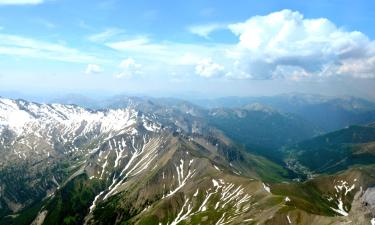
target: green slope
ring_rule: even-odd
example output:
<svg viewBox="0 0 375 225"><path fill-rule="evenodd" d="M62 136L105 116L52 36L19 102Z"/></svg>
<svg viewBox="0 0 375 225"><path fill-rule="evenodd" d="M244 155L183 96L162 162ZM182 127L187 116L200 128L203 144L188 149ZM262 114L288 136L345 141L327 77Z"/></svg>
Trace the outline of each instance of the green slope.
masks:
<svg viewBox="0 0 375 225"><path fill-rule="evenodd" d="M358 165L375 164L375 150L374 146L375 136L375 127L371 126L350 126L350 127L324 135L302 142L287 149L290 158L296 161L315 173L332 173Z"/></svg>

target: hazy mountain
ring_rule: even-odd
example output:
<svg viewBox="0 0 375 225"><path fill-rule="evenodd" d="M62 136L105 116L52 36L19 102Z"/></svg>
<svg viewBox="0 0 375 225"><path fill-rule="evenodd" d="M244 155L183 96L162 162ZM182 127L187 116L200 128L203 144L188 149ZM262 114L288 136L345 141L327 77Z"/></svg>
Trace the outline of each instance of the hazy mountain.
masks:
<svg viewBox="0 0 375 225"><path fill-rule="evenodd" d="M96 100L88 98L84 96L73 94L47 101L52 103L71 104L97 109L104 108L119 108L126 107L135 102L142 102L142 106L147 105L147 102L161 106L169 107L181 104L188 104L197 108L201 107L201 110L206 110L222 108L240 108L247 105L258 104L270 107L281 112L286 113L293 114L310 123L321 131L328 132L343 128L350 125L361 124L366 124L375 120L375 103L365 99L350 97L332 97L297 93L280 95L259 97L231 97L208 99L191 99L188 101L172 98L133 97L122 95L106 98Z"/></svg>
<svg viewBox="0 0 375 225"><path fill-rule="evenodd" d="M94 109L100 108L100 102L104 101L101 99L95 99L88 97L84 95L78 94L68 94L58 97L51 97L53 98L47 100L46 102L53 103L65 104L72 105L77 105L83 107Z"/></svg>
<svg viewBox="0 0 375 225"><path fill-rule="evenodd" d="M302 140L308 139L322 132L317 126L316 126L297 115L283 112L262 104L255 103L235 108L219 108L209 109L201 107L184 100L171 98L136 97L124 96L119 95L108 99L96 101L94 108L104 108L119 109L128 107L132 107L143 112L147 112L157 115L159 120L166 122L178 123L179 127L186 132L194 132L195 129L201 132L209 126L219 128L228 136L238 143L246 146L248 150L273 158L274 160L278 160L282 158L276 150L282 146L287 144L296 143ZM66 103L79 103L72 98L72 99ZM84 104L80 101L82 105L88 105L92 104Z"/></svg>
<svg viewBox="0 0 375 225"><path fill-rule="evenodd" d="M266 97L231 97L206 100L197 100L193 102L199 105L210 108L225 107L239 107L250 104L258 103L263 104L284 112L295 114L319 127L320 128L325 131L331 131L344 128L344 127L355 124L366 124L375 120L375 103L364 99L349 97L329 97L317 95L313 95L294 93L296 94L288 94Z"/></svg>
<svg viewBox="0 0 375 225"><path fill-rule="evenodd" d="M229 137L237 143L245 146L248 151L257 153L276 160L282 159L281 152L277 151L281 146L294 143L310 138L322 132L318 127L296 115L282 112L271 107L256 103L236 108L224 108L206 109L186 101L177 99L167 98L131 97L120 96L107 102L107 107L116 109L130 106L136 108L141 111L155 114L164 123L175 123L185 132L191 133L198 132L204 132L209 127L219 128L225 135Z"/></svg>
<svg viewBox="0 0 375 225"><path fill-rule="evenodd" d="M281 147L288 144L296 143L300 141L308 139L318 134L319 130L310 123L295 115L288 113L284 113L267 106L255 103L250 105L246 105L242 107L234 108L220 108L211 110L209 119L212 124L220 129L231 138L239 143L243 144L250 150L255 151L270 158L277 160L281 158L281 152L276 151Z"/></svg>

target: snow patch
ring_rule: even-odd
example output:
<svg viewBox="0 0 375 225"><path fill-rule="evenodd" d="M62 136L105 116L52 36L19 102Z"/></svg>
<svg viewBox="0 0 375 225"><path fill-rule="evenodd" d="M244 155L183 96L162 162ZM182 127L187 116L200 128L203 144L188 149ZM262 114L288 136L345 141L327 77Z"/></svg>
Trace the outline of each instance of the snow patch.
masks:
<svg viewBox="0 0 375 225"><path fill-rule="evenodd" d="M263 185L264 190L270 193L271 193L270 187L269 187L264 183L262 183Z"/></svg>
<svg viewBox="0 0 375 225"><path fill-rule="evenodd" d="M338 209L337 209L330 207L330 208L339 214L343 216L348 216L348 212L345 211L343 207L344 206L342 201L341 198L337 201L339 202L338 205Z"/></svg>
<svg viewBox="0 0 375 225"><path fill-rule="evenodd" d="M287 215L287 219L289 224L292 224L291 220L289 216L290 215Z"/></svg>
<svg viewBox="0 0 375 225"><path fill-rule="evenodd" d="M199 189L197 189L193 196L196 197L197 197L199 193Z"/></svg>
<svg viewBox="0 0 375 225"><path fill-rule="evenodd" d="M355 186L355 184L353 184L350 186L347 181L346 181L340 180L342 181L338 181L338 184L334 186L334 187L338 193L341 191L345 191L345 195L346 195L353 190L354 190Z"/></svg>

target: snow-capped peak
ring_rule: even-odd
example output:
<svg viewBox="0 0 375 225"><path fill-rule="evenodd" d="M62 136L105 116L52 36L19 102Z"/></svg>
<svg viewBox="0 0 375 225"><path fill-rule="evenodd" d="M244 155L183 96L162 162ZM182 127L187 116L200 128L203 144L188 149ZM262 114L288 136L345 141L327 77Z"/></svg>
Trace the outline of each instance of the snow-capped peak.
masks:
<svg viewBox="0 0 375 225"><path fill-rule="evenodd" d="M5 127L19 135L26 133L33 133L44 128L48 127L51 129L56 128L60 128L64 131L61 135L67 135L70 133L79 134L86 134L90 132L107 133L116 133L128 128L136 123L139 113L135 110L131 108L120 109L100 111L93 111L80 107L72 105L52 104L40 104L28 102L21 100L13 100L0 98L0 127ZM154 131L158 129L157 123L152 122L148 117L142 116L142 122L147 130Z"/></svg>

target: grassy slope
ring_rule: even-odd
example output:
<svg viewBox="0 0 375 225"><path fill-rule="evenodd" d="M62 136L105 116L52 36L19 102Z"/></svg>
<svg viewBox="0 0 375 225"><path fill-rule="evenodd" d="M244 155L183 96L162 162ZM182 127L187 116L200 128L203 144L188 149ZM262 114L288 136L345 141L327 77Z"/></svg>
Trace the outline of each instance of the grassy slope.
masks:
<svg viewBox="0 0 375 225"><path fill-rule="evenodd" d="M336 203L328 200L327 196L336 196L337 190L335 188L335 182L342 180L352 182L356 180L360 183L355 186L355 189L347 194L343 194L345 191L338 195L337 196L341 198L346 206L350 209L351 203L354 197L354 193L361 188L365 189L374 185L375 183L375 165L368 165L355 168L342 172L331 175L322 176L300 183L280 183L272 185L272 193L281 196L287 196L292 200L286 203L286 207L282 210L287 210L300 209L306 212L319 215L328 216L333 216L338 215L329 208L332 207L337 208Z"/></svg>

